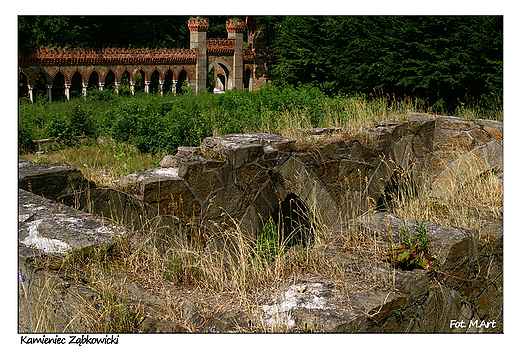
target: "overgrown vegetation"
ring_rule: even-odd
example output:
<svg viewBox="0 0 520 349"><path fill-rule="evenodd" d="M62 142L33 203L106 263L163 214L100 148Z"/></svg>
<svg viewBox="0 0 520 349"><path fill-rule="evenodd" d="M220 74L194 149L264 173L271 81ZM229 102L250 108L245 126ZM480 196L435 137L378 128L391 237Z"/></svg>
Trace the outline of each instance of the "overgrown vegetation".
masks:
<svg viewBox="0 0 520 349"><path fill-rule="evenodd" d="M170 302L155 315L161 318L173 320L181 324L189 331L196 331L182 313L183 297L175 298L176 293L190 291L189 296L197 300L202 313L212 314L216 311L235 308L245 312L250 319L258 319L258 305L272 295L273 290L281 289L288 283L304 278L318 277L330 280L341 290L347 292L348 279L341 253L332 255L329 251L342 251L350 257L375 264L370 276L370 287L392 287L392 277L376 271L379 264L388 262L395 267L404 269L423 268L436 271L436 257L423 221L429 220L449 225L472 224L462 226L479 227L482 222L482 213L466 208L501 205L502 188L494 173L490 172L471 181L459 181L455 177L446 202L441 199L418 195L411 198L407 193L394 193L393 205L388 208L391 213L404 220L418 221L414 233L407 229L401 229L400 245L389 246L379 240L375 233L348 225L345 231L334 231L325 226L316 211L305 212L312 227L312 244L296 244L286 249L279 235L279 228L273 218L266 222L262 232L256 239L236 228L223 228L210 232L195 224L180 223L172 236L160 236L166 249L159 250L152 242L157 240L158 230L134 232L129 231L114 241L101 240L90 249L73 251L62 259L55 260L52 269L57 270L101 296L93 303L78 298L73 302L50 289L47 297L42 296L41 303L51 312L54 298L59 302L63 301L68 311L73 303L76 317L65 314L61 322L57 322L42 314L42 332L77 331L79 318L88 318L90 327L80 329L95 332L138 332L145 313L141 305L134 300L122 284L135 283L149 292ZM261 332L284 331L288 329L266 324L259 327L241 328L236 330ZM467 221L459 221L457 212L465 212ZM501 220L501 214L496 211L490 220ZM437 210L425 210L425 207L443 207ZM49 268L49 264L41 261L41 267ZM470 167L475 175L478 168ZM425 192L424 188L419 188L418 193ZM404 190L402 185L397 190Z"/></svg>
<svg viewBox="0 0 520 349"><path fill-rule="evenodd" d="M256 131L275 133L297 139L302 148L313 146L304 142L301 131L313 127L339 127L363 141L363 129L380 120L403 119L413 113L446 114L472 119L484 118L502 121L502 17L273 17L265 16L256 22L271 42L266 49L278 79L276 85L267 85L255 92L229 90L224 94L192 93L156 95L140 93L130 97L129 89L122 85L118 96L108 89L89 91L85 100L81 97L49 103L44 96L36 96L34 105L22 98L19 105L19 154L40 163L66 161L81 169L86 177L102 186L112 186L119 176L157 166L164 153L174 153L179 146L196 146L207 136ZM394 267L436 269L436 260L423 222L478 228L486 221L501 221L503 193L501 176L492 169L481 175L480 166L470 159L460 163L467 169L452 176L443 197L431 197L429 189L411 186L412 172L400 170L396 191L385 196L388 211L403 220L417 221L415 233L402 229L400 244L389 248L368 230L347 226L345 231L335 231L324 225L317 211L305 212L310 243L285 246L279 235L280 229L273 218L266 223L261 234L254 238L238 229L222 229L209 233L195 222L182 222L175 231L175 236L160 236L166 249L153 245L160 233L155 230L126 233L115 241L100 240L91 248L73 251L64 257L35 260L39 267L56 271L67 280L84 287L97 295L94 301L84 298L68 299L62 286L50 286L53 280L45 280L41 286L36 332L138 332L145 315L142 307L124 286L132 283L170 302L159 310L161 318L175 320L191 331L195 331L182 314L182 303L171 294L189 289L192 296L200 301L202 312L236 306L251 318L257 318L256 307L281 286L303 277L327 278L345 292L348 284L341 253L375 264L390 262ZM27 52L42 45L103 46L114 40L121 46L180 47L187 32L186 18L164 18L124 17L125 36L116 30L110 17L22 16L19 21L20 49ZM58 151L36 156L34 139L59 139ZM225 36L224 17L211 22L209 37ZM389 276L371 274L371 286L393 285ZM275 325L244 330L265 332L280 330ZM340 212L346 217L357 217L357 212ZM167 38L161 37L167 27L178 28L167 33Z"/></svg>
<svg viewBox="0 0 520 349"><path fill-rule="evenodd" d="M300 86L304 84L312 84L328 95L361 93L368 94L378 90L400 98L411 96L422 99L430 108L445 108L451 115L461 102L466 104L482 100L489 105L502 98L503 66L503 16L254 16L247 19L248 30L262 32L258 52L268 56L268 77L282 85ZM49 16L20 16L18 23L19 48L23 54L42 46L79 47L187 48L189 44L188 16ZM224 16L209 16L208 38L226 38L225 21L231 18Z"/></svg>
<svg viewBox="0 0 520 349"><path fill-rule="evenodd" d="M118 96L109 91L104 91L88 96L86 101L81 98L66 101L49 103L43 99L32 105L23 100L19 104L19 152L27 152L36 150L32 140L50 138L59 140L67 146L74 145L80 135L92 138L104 136L133 145L139 152L154 154L173 153L180 146L196 146L207 136L255 131L276 133L294 137L295 131L315 127L340 127L356 136L362 127L371 126L373 122L393 118L402 118L411 113L424 112L431 113L442 112L442 109L428 109L421 100L399 99L389 96L357 95L342 95L328 97L316 87L304 86L296 88L267 85L255 92L231 90L224 94L194 93L189 92L181 95L155 95L139 94L134 97ZM491 110L494 119L501 120L503 111L499 100L498 105L481 102L476 109L462 104L455 115L470 118L490 117ZM106 98L99 98L98 94L106 95Z"/></svg>

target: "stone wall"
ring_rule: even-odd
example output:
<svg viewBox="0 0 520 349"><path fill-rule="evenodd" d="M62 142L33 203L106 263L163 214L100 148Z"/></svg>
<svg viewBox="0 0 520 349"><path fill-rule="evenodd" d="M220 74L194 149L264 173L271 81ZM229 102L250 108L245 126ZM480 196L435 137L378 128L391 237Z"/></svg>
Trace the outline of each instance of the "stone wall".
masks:
<svg viewBox="0 0 520 349"><path fill-rule="evenodd" d="M397 169L409 169L415 180L431 183L432 195L442 195L443 182L464 170L468 160L478 164L478 171L503 171L502 151L503 129L499 122L481 120L471 121L447 117L427 118L416 116L407 121L391 121L379 123L369 130L369 141L362 143L339 130L317 129L305 131L316 144L310 151L302 151L293 139L262 133L218 136L205 139L200 147L181 147L175 155L165 156L160 167L122 178L120 182L125 191L98 187L84 178L79 170L65 163L42 165L19 161L19 328L24 331L35 331L37 317L45 313L38 306L43 298L50 301L60 298L71 304L99 299L102 295L73 282L58 271L36 267L34 261L42 256L49 261L75 248L82 249L129 232L159 231L157 240L145 235L145 240L160 246L160 234L174 235L178 226L196 226L197 230L225 229L227 225L238 226L241 233L254 239L270 216L282 211L288 197L302 203L305 211L336 232L345 232L353 227L367 231L382 245L395 241L403 225L413 230L418 222L406 222L384 212L367 212L367 208L378 201ZM388 264L358 259L354 256L337 254L333 258L340 258L348 295L341 293L341 288L325 279L299 280L272 294L272 299L258 305L261 326L282 325L290 331L343 332L502 332L503 296L502 225L488 224L478 230L445 226L423 221L431 239L431 247L439 262L434 280L422 269L408 270L394 269ZM188 300L182 306L182 318L201 332L224 332L254 326L244 313L218 313L202 316L194 301ZM155 314L164 302L133 283L126 282L123 287L130 297L150 308L148 313ZM141 324L143 332L155 331L176 332L188 330L174 321L161 320L148 314ZM50 323L60 324L57 313L47 308L45 315ZM371 283L382 280L384 288L375 288ZM70 330L83 332L80 321ZM452 322L466 325L457 327Z"/></svg>
<svg viewBox="0 0 520 349"><path fill-rule="evenodd" d="M161 214L171 214L183 219L195 219L202 225L208 222L230 223L238 222L243 231L255 235L290 193L294 194L327 225L338 230L346 220L365 211L380 201L382 192L386 190L395 172L402 170L411 173L415 183L431 182L434 195L441 195L437 189L457 171L462 171L464 167L456 166L464 153L479 161L479 172L493 169L502 170L502 123L485 120L470 121L449 117L429 118L416 116L407 121L388 121L378 123L368 131L370 147L344 134L324 141L333 130L321 129L308 130L309 137L316 141L317 146L312 151L302 152L296 148L295 140L275 135L260 133L218 136L206 138L200 147L180 147L177 154L165 156L160 167L132 175L122 180L120 184L139 188L136 193L139 199L157 208Z"/></svg>

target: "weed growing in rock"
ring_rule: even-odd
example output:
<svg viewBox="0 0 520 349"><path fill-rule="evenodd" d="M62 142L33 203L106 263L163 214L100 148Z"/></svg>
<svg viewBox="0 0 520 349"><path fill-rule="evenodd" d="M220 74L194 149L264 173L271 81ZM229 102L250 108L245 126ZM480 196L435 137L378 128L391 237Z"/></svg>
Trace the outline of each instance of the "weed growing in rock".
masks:
<svg viewBox="0 0 520 349"><path fill-rule="evenodd" d="M405 269L424 268L422 269L436 270L438 262L431 254L430 239L422 222L417 222L417 225L415 229L415 234L412 235L408 227L403 227L400 232L403 240L399 246L391 248L390 252L386 252L385 255L390 263L395 267Z"/></svg>
<svg viewBox="0 0 520 349"><path fill-rule="evenodd" d="M252 251L252 254L250 262L253 265L258 264L261 266L265 266L270 263L271 263L283 252L280 245L280 240L278 232L278 228L272 217L270 218L263 228Z"/></svg>

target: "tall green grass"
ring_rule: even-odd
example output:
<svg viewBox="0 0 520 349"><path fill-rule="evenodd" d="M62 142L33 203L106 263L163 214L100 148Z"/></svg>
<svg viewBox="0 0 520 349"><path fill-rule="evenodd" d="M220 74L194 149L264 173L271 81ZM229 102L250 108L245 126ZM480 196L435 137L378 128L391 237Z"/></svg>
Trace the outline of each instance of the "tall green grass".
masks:
<svg viewBox="0 0 520 349"><path fill-rule="evenodd" d="M206 92L162 95L141 93L134 96L119 96L110 91L92 91L85 99L79 98L69 101L49 102L41 98L33 105L24 100L19 104L19 152L35 151L32 140L47 138L60 139L67 145L72 145L78 136L84 135L89 137L108 136L118 141L132 144L141 152L157 154L174 152L180 146L196 146L207 136L258 131L282 134L287 131L317 127L340 127L355 133L362 127L371 126L376 121L392 118L402 118L411 113L440 111L427 108L426 102L410 98L400 99L388 96L344 95L328 97L318 89L310 86L290 87L278 87L274 85L266 85L259 90L253 92L232 90L222 94L211 94ZM462 103L454 115L469 118L487 117L502 120L502 102L492 97L478 102Z"/></svg>

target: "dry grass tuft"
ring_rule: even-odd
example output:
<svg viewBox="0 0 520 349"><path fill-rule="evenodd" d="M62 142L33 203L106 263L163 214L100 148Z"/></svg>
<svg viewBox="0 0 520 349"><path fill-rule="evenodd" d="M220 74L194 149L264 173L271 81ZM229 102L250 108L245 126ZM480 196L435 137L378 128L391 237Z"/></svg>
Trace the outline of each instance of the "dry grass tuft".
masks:
<svg viewBox="0 0 520 349"><path fill-rule="evenodd" d="M308 214L312 244L289 246L279 238L276 227L265 226L265 236L253 239L238 227L221 227L210 232L201 228L188 228L187 224L177 226L172 236L159 236L166 248L159 249L154 243L158 238L159 232L153 229L145 232L130 232L113 242L96 246L90 250L75 251L52 268L98 295L91 300L79 293L71 293L74 315L65 318L65 322L58 322L49 307L54 302L51 277L41 285L41 294L38 300L41 310L35 329L42 332L80 331L95 332L140 332L139 325L145 315L145 309L128 289L128 284L134 284L163 300L160 316L180 322L190 331L198 330L182 314L182 305L188 298L196 301L202 314L208 316L220 311L236 309L246 312L256 325L239 330L246 332L287 331L291 329L261 322L259 305L285 286L302 279L317 278L329 280L348 295L348 277L344 268L345 259L357 259L372 263L382 263L387 247L379 241L374 233L354 226L347 227L342 231L336 231L325 225L318 212L311 207ZM469 157L459 163L460 169L448 177L443 197L432 197L429 181L418 183L412 181L418 175L410 169L399 174L400 183L396 192L388 193L391 199L387 209L402 220L432 221L439 224L479 228L485 221L502 222L503 188L501 174L491 169L483 171L481 163ZM276 130L282 135L297 139L300 149L312 150L337 137L345 137L345 132L355 137L374 122L390 118L387 106L352 100L338 100L335 105L326 105L323 127L340 127L343 131L316 138L309 135L305 129L311 122L304 108L284 111ZM85 145L45 155L37 161L53 162L66 161L81 169L85 176L99 185L111 186L119 176L158 165L159 157L138 153L129 146L102 143L94 146ZM390 276L373 275L373 285L391 286ZM359 207L345 205L341 216L352 217L359 215ZM415 106L403 103L399 118L414 110ZM41 262L41 266L49 268L49 264ZM360 176L360 187L364 184Z"/></svg>

